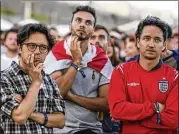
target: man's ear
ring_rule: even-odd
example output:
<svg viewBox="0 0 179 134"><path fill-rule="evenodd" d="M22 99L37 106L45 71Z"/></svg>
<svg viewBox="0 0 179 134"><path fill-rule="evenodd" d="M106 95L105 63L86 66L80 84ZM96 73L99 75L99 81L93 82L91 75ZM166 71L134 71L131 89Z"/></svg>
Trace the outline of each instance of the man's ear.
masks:
<svg viewBox="0 0 179 134"><path fill-rule="evenodd" d="M167 50L167 46L165 45L167 45L166 41L165 41L162 48L162 52L163 52Z"/></svg>
<svg viewBox="0 0 179 134"><path fill-rule="evenodd" d="M141 41L139 40L141 39L137 38L136 42L136 46L139 50L140 47L139 42Z"/></svg>
<svg viewBox="0 0 179 134"><path fill-rule="evenodd" d="M95 31L95 27L92 32L92 36L93 35Z"/></svg>
<svg viewBox="0 0 179 134"><path fill-rule="evenodd" d="M94 25L93 30L91 34L93 35L95 31L95 27Z"/></svg>
<svg viewBox="0 0 179 134"><path fill-rule="evenodd" d="M19 51L19 54L23 53L22 52L22 46L19 45L18 47Z"/></svg>

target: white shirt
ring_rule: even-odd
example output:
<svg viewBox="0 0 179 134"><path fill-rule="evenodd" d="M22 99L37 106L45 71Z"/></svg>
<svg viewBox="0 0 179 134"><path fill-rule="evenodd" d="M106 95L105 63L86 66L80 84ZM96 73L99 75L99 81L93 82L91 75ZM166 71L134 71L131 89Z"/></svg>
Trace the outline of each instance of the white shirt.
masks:
<svg viewBox="0 0 179 134"><path fill-rule="evenodd" d="M14 61L17 63L18 63L19 59L18 60L18 55L15 57L11 58L7 57L7 55L6 54L2 54L1 57L1 71L2 71L8 68L8 66L9 68L13 60Z"/></svg>
<svg viewBox="0 0 179 134"><path fill-rule="evenodd" d="M6 46L5 46L1 44L1 55L6 53L7 51L7 50Z"/></svg>

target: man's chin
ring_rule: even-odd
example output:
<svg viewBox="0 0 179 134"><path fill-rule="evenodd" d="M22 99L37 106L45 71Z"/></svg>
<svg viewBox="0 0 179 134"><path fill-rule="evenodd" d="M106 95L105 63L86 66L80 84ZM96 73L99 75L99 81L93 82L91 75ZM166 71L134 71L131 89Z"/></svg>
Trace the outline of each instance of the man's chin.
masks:
<svg viewBox="0 0 179 134"><path fill-rule="evenodd" d="M156 57L152 56L154 57L150 56L145 56L145 59L150 60L154 60L158 58L155 56Z"/></svg>
<svg viewBox="0 0 179 134"><path fill-rule="evenodd" d="M90 38L87 36L79 35L77 34L79 42L80 41L88 40Z"/></svg>
<svg viewBox="0 0 179 134"><path fill-rule="evenodd" d="M11 52L18 52L18 49L8 48Z"/></svg>
<svg viewBox="0 0 179 134"><path fill-rule="evenodd" d="M79 38L78 39L79 41L83 41L88 39L90 38L78 36Z"/></svg>

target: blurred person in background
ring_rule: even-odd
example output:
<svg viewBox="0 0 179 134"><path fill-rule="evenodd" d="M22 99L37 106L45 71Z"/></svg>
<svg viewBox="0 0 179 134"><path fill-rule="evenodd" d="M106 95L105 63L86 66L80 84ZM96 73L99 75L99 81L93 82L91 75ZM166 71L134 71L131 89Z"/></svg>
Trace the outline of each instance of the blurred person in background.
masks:
<svg viewBox="0 0 179 134"><path fill-rule="evenodd" d="M127 60L133 57L138 54L138 50L136 46L136 41L134 36L130 35L127 42L125 51L126 55L125 57L125 61L129 61Z"/></svg>
<svg viewBox="0 0 179 134"><path fill-rule="evenodd" d="M47 27L41 24L27 24L20 28L17 36L17 40L19 47L19 62L17 63L13 61L10 67L1 73L1 82L0 103L1 101L0 110L0 127L4 132L0 134L53 134L53 127L64 128L64 102L61 96L57 85L53 79L43 71L43 63L48 53L51 49L54 44L53 40L48 31Z"/></svg>
<svg viewBox="0 0 179 134"><path fill-rule="evenodd" d="M112 57L114 52L113 47L115 45L112 46L111 40L108 44L107 51L107 55L109 58Z"/></svg>
<svg viewBox="0 0 179 134"><path fill-rule="evenodd" d="M96 25L95 28L93 35L90 37L90 41L93 45L94 44L104 50L104 51L107 55L107 50L109 45L110 37L109 33L106 27L105 27L101 25ZM112 134L116 132L118 131L114 131L113 124L113 123L110 116L109 112L105 112L101 113L100 111L99 115L99 119L102 121L103 133L104 134ZM116 45L115 48L117 49ZM118 57L117 55L116 58ZM119 127L118 129L120 129Z"/></svg>
<svg viewBox="0 0 179 134"><path fill-rule="evenodd" d="M117 29L113 29L111 30L110 31L110 39L112 42L116 42L119 46L120 38L121 40L121 35L119 33Z"/></svg>
<svg viewBox="0 0 179 134"><path fill-rule="evenodd" d="M1 57L1 71L5 70L7 68L11 65L12 61L14 61L18 63L18 52L17 37L17 32L19 32L15 29L11 29L7 31L4 36L4 42L3 40L5 47L6 45L7 50L6 53L2 54Z"/></svg>
<svg viewBox="0 0 179 134"><path fill-rule="evenodd" d="M94 45L98 46L102 49L103 49L104 52L107 53L107 49L110 38L109 33L106 27L105 27L101 25L96 25L95 28L93 35L90 37L90 43L94 44Z"/></svg>
<svg viewBox="0 0 179 134"><path fill-rule="evenodd" d="M175 69L165 64L164 65L160 59L160 55L166 46L165 42L167 38L167 31L168 27L166 23L158 18L159 17L148 16L140 22L136 31L136 36L137 46L139 49L140 56L138 60L121 64L115 68L112 75L108 97L108 101L112 118L118 120L122 120L122 134L146 134L150 133L161 134L172 134L174 130L176 130L178 123L178 71Z"/></svg>
<svg viewBox="0 0 179 134"><path fill-rule="evenodd" d="M123 61L124 62L125 62L126 52L125 53L126 46L128 39L128 35L126 34L121 38L119 48L120 48L119 59Z"/></svg>
<svg viewBox="0 0 179 134"><path fill-rule="evenodd" d="M173 32L171 27L172 26L168 25L168 37L166 43L167 49L172 51L173 49L174 51L174 45L172 40L173 36Z"/></svg>
<svg viewBox="0 0 179 134"><path fill-rule="evenodd" d="M20 27L16 22L13 26L13 29L19 30L20 28Z"/></svg>
<svg viewBox="0 0 179 134"><path fill-rule="evenodd" d="M112 42L110 41L107 48L107 54L114 68L115 67L118 65L118 64L124 62L119 59L119 51L118 44L116 42Z"/></svg>
<svg viewBox="0 0 179 134"><path fill-rule="evenodd" d="M116 28L112 28L110 31L111 42L115 44L117 44L117 49L115 46L116 53L120 53L119 54L118 56L120 60L124 62L125 60L126 52L125 54L125 49L128 35L125 33L121 31L120 31Z"/></svg>
<svg viewBox="0 0 179 134"><path fill-rule="evenodd" d="M176 27L173 31L172 40L173 46L173 50L177 50L178 52L179 39L178 27L177 29Z"/></svg>
<svg viewBox="0 0 179 134"><path fill-rule="evenodd" d="M112 28L111 27L110 32L111 38L114 38L111 40L116 40L116 38L120 40L122 38L127 35L126 34L126 33L120 30L116 27ZM120 36L118 36L119 33ZM112 33L113 32L115 33ZM117 33L117 34L116 35L116 33Z"/></svg>
<svg viewBox="0 0 179 134"><path fill-rule="evenodd" d="M52 36L54 38L54 42L55 44L61 40L61 38L56 28L52 27L49 29L49 32Z"/></svg>
<svg viewBox="0 0 179 134"><path fill-rule="evenodd" d="M6 53L7 51L7 49L5 45L4 44L4 36L5 32L4 31L0 31L0 36L1 50L1 55Z"/></svg>
<svg viewBox="0 0 179 134"><path fill-rule="evenodd" d="M166 41L166 45L167 47L162 51L161 58L165 64L166 64L172 67L177 69L178 71L179 69L179 64L178 66L179 59L179 55L178 50L174 49L172 49L173 44L172 39L173 39L172 34L173 36L172 29L169 24L167 24L168 26L168 36Z"/></svg>
<svg viewBox="0 0 179 134"><path fill-rule="evenodd" d="M122 61L119 56L120 54L120 48L116 42L114 42L113 45L114 45L114 49L116 58L116 60L122 62Z"/></svg>
<svg viewBox="0 0 179 134"><path fill-rule="evenodd" d="M73 13L70 26L71 34L70 38L67 40L63 40L57 43L47 57L45 63L45 69L48 74L55 80L58 85L63 97L66 99L65 104L66 107L65 112L65 127L62 129L54 128L54 134L66 134L68 133L73 134L103 134L102 126L101 122L97 118L99 112L109 112L107 100L109 84L111 75L113 68L110 61L102 49L94 45L89 42L90 37L92 36L95 28L96 22L96 14L95 10L89 6L77 6Z"/></svg>

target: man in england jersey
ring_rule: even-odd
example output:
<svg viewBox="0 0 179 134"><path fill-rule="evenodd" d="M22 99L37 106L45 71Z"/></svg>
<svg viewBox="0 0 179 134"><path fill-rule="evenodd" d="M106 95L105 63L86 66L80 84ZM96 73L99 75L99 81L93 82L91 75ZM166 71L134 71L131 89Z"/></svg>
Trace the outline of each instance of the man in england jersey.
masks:
<svg viewBox="0 0 179 134"><path fill-rule="evenodd" d="M160 59L160 55L166 46L167 30L167 24L159 18L151 16L149 16L139 23L139 24L135 34L137 42L137 46L139 49L140 56L138 60L133 61L126 63L121 64L116 67L113 72L111 79L108 100L111 116L116 120L122 121L123 125L122 130L122 134L146 134L150 133L155 134L172 134L176 130L178 123L178 71L171 67L167 65L162 63Z"/></svg>

